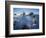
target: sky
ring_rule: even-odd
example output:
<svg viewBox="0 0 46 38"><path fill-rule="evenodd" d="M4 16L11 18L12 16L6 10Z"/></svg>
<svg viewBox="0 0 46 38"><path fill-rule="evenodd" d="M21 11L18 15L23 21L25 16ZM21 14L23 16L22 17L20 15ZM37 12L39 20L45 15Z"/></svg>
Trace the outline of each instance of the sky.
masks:
<svg viewBox="0 0 46 38"><path fill-rule="evenodd" d="M35 9L31 8L33 9L29 8L13 8L13 13L16 14L23 14L24 11L25 13L26 14L30 14L28 13L33 12L35 14L39 14L39 9Z"/></svg>

